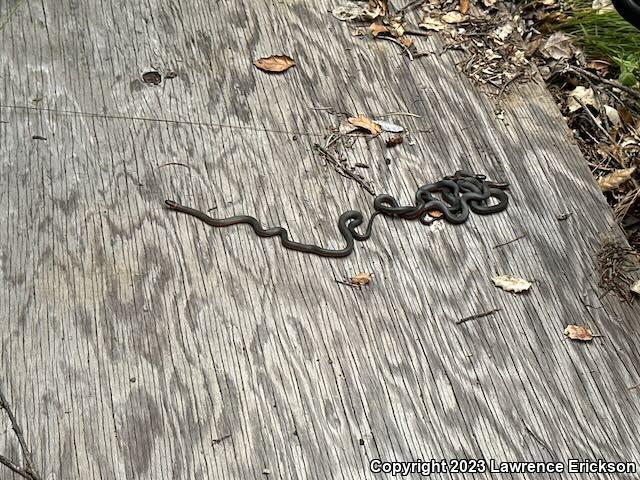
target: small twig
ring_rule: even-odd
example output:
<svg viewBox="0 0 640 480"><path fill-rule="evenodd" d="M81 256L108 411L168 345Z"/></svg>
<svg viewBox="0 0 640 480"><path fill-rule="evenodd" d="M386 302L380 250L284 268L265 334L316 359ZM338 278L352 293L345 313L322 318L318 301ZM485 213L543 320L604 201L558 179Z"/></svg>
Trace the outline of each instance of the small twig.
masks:
<svg viewBox="0 0 640 480"><path fill-rule="evenodd" d="M632 390L637 388L640 387L640 383L639 383L637 384L636 384L630 387L628 387L628 390Z"/></svg>
<svg viewBox="0 0 640 480"><path fill-rule="evenodd" d="M513 243L526 237L527 235L527 233L525 233L513 239L506 242L495 245L494 245L493 249L498 248Z"/></svg>
<svg viewBox="0 0 640 480"><path fill-rule="evenodd" d="M590 110L579 98L573 97L581 106L582 108L588 115L592 120L595 125L599 130L603 132L606 137L610 140L611 144L615 145L617 144L606 130L598 121ZM595 143L600 143L599 141Z"/></svg>
<svg viewBox="0 0 640 480"><path fill-rule="evenodd" d="M326 148L318 144L314 144L313 148L320 152L327 159L337 168L338 173L346 177L355 181L371 195L375 195L375 193L371 187L361 178L360 178L355 174L346 169L342 166L340 161Z"/></svg>
<svg viewBox="0 0 640 480"><path fill-rule="evenodd" d="M353 288L361 288L361 286L357 284L356 284L346 281L335 279L335 281L336 283L352 287Z"/></svg>
<svg viewBox="0 0 640 480"><path fill-rule="evenodd" d="M4 465L19 475L28 480L40 480L40 476L35 469L33 463L31 453L26 443L23 432L17 421L15 416L9 405L7 400L1 388L0 389L0 410L5 410L9 418L22 452L24 460L24 467L21 467L6 457L0 455L0 463Z"/></svg>
<svg viewBox="0 0 640 480"><path fill-rule="evenodd" d="M570 65L565 68L565 71L571 71L578 74L597 82L605 84L619 89L640 100L640 92L637 91L620 83L620 82L613 80L608 80L579 67Z"/></svg>
<svg viewBox="0 0 640 480"><path fill-rule="evenodd" d="M212 443L213 445L218 444L227 439L231 437L233 435L230 433L217 438L212 440Z"/></svg>
<svg viewBox="0 0 640 480"><path fill-rule="evenodd" d="M430 33L423 31L411 29L405 29L404 33L405 35L409 35L422 36L427 37L431 35Z"/></svg>
<svg viewBox="0 0 640 480"><path fill-rule="evenodd" d="M163 167L172 165L181 166L185 167L189 169L191 168L190 166L183 163L175 162L168 162L170 163L166 163L159 166L156 168L163 168Z"/></svg>
<svg viewBox="0 0 640 480"><path fill-rule="evenodd" d="M502 310L499 308L495 308L495 309L465 317L460 319L455 322L457 324L461 324L468 321L477 319L485 317L493 314Z"/></svg>
<svg viewBox="0 0 640 480"><path fill-rule="evenodd" d="M552 458L556 458L556 455L546 443L524 422L524 419L523 422L525 429L534 439L534 440L548 452Z"/></svg>
<svg viewBox="0 0 640 480"><path fill-rule="evenodd" d="M414 57L409 48L408 48L395 38L391 37L378 35L373 38L377 39L381 39L389 41L394 43L400 46L408 56L411 61L413 61Z"/></svg>
<svg viewBox="0 0 640 480"><path fill-rule="evenodd" d="M502 100L501 99L507 88L507 87L517 79L523 75L523 72L518 72L512 77L504 83L500 90L498 94L498 100Z"/></svg>
<svg viewBox="0 0 640 480"><path fill-rule="evenodd" d="M420 115L409 112L388 112L390 113L377 114L371 115L376 118L378 117L399 116L408 116L418 118L422 118Z"/></svg>

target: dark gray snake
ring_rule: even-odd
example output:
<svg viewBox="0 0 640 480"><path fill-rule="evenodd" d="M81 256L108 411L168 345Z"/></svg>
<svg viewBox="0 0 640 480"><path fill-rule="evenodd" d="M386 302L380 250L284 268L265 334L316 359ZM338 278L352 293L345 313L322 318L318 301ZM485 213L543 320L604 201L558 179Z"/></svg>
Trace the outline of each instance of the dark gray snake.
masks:
<svg viewBox="0 0 640 480"><path fill-rule="evenodd" d="M287 230L281 227L263 228L257 219L251 216L242 215L221 219L212 218L203 212L180 204L172 200L165 200L166 207L193 216L214 227L225 227L238 224L249 224L259 237L270 237L279 236L283 247L293 250L333 258L345 257L353 253L355 241L367 241L371 236L374 220L379 214L411 220L419 219L425 226L436 220L429 215L435 211L440 212L442 219L453 224L462 224L468 219L470 211L482 215L497 213L506 209L508 205L508 196L504 190L509 187L507 183L488 182L484 175L478 175L457 171L454 175L445 177L439 181L421 186L416 192L415 205L400 206L395 198L387 193L374 197L374 210L364 234L355 231L364 221L363 213L353 210L348 210L339 217L338 228L346 242L346 246L339 250L326 249L319 246L300 243L289 239ZM498 202L494 204L487 203L492 198ZM439 193L442 199L435 197L433 193Z"/></svg>

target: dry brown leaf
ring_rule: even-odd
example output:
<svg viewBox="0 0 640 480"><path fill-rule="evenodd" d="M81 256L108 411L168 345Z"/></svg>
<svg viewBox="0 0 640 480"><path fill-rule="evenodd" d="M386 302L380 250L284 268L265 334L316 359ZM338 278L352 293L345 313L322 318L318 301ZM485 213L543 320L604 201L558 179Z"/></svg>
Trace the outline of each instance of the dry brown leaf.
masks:
<svg viewBox="0 0 640 480"><path fill-rule="evenodd" d="M383 129L379 125L369 118L363 115L360 115L356 117L352 117L348 118L348 122L357 127L368 131L374 135L379 135Z"/></svg>
<svg viewBox="0 0 640 480"><path fill-rule="evenodd" d="M568 36L560 32L556 32L552 34L540 48L540 51L544 57L556 60L567 59L572 57L575 51L575 48Z"/></svg>
<svg viewBox="0 0 640 480"><path fill-rule="evenodd" d="M568 97L567 106L570 112L574 112L582 108L587 105L591 105L595 107L599 107L597 99L595 96L593 89L581 86L577 86L572 90L568 93Z"/></svg>
<svg viewBox="0 0 640 480"><path fill-rule="evenodd" d="M442 211L438 210L432 210L427 212L429 216L433 217L431 218L437 218L435 219L441 218L445 215L444 214Z"/></svg>
<svg viewBox="0 0 640 480"><path fill-rule="evenodd" d="M404 22L402 17L394 17L389 20L389 26L388 31L395 37L402 37L405 32Z"/></svg>
<svg viewBox="0 0 640 480"><path fill-rule="evenodd" d="M369 27L370 32L372 36L376 37L382 33L387 33L389 32L388 28L384 25L378 22L373 22Z"/></svg>
<svg viewBox="0 0 640 480"><path fill-rule="evenodd" d="M388 12L388 4L387 6L388 1L386 0L369 0L367 9L371 12L376 11L380 11L380 16L386 16Z"/></svg>
<svg viewBox="0 0 640 480"><path fill-rule="evenodd" d="M440 18L441 21L449 24L453 24L460 23L466 20L466 16L460 13L461 12L452 11L447 13Z"/></svg>
<svg viewBox="0 0 640 480"><path fill-rule="evenodd" d="M403 137L398 135L390 138L386 141L386 146L390 148L391 147L401 144L403 141Z"/></svg>
<svg viewBox="0 0 640 480"><path fill-rule="evenodd" d="M351 277L350 281L352 285L363 286L369 283L372 275L374 273L362 272Z"/></svg>
<svg viewBox="0 0 640 480"><path fill-rule="evenodd" d="M469 0L460 0L460 13L464 15L468 12L469 8Z"/></svg>
<svg viewBox="0 0 640 480"><path fill-rule="evenodd" d="M625 169L620 169L616 170L605 176L598 179L598 184L600 188L603 192L614 190L627 181L631 178L637 167L632 167Z"/></svg>
<svg viewBox="0 0 640 480"><path fill-rule="evenodd" d="M399 40L401 44L407 48L413 47L414 41L412 38L404 36L402 36L397 40Z"/></svg>
<svg viewBox="0 0 640 480"><path fill-rule="evenodd" d="M255 66L261 70L272 73L278 73L283 72L296 65L295 61L287 55L271 55L273 56L258 59L253 62Z"/></svg>
<svg viewBox="0 0 640 480"><path fill-rule="evenodd" d="M568 325L564 331L564 335L573 340L585 341L589 341L593 339L593 335L590 329L582 326L574 325Z"/></svg>
<svg viewBox="0 0 640 480"><path fill-rule="evenodd" d="M502 275L500 276L492 277L492 281L496 286L501 288L506 291L510 292L519 293L528 290L532 284L524 279L511 275Z"/></svg>
<svg viewBox="0 0 640 480"><path fill-rule="evenodd" d="M426 15L419 24L419 27L428 30L441 31L448 27L439 20Z"/></svg>

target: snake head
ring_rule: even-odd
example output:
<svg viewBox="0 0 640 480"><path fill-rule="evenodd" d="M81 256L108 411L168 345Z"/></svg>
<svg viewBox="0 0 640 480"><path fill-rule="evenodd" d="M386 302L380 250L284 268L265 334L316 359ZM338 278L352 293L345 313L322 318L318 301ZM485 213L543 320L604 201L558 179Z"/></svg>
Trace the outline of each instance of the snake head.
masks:
<svg viewBox="0 0 640 480"><path fill-rule="evenodd" d="M178 203L172 200L167 199L166 201L165 199L165 204L168 208L172 209L176 209L178 207Z"/></svg>

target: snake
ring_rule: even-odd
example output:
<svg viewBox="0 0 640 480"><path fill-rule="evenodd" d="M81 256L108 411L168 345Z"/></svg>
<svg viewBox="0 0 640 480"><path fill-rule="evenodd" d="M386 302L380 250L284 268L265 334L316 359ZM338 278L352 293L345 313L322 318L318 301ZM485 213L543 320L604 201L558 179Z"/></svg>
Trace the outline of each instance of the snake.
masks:
<svg viewBox="0 0 640 480"><path fill-rule="evenodd" d="M356 241L363 242L371 237L374 222L377 216L382 215L409 220L418 220L425 225L430 225L439 218L451 224L461 224L466 222L471 212L480 215L488 215L504 211L508 206L509 198L505 190L509 188L509 183L487 181L486 176L458 170L454 175L446 176L438 181L422 185L416 191L414 205L400 205L396 198L389 194L381 194L376 196L373 203L374 210L363 233L357 230L364 222L364 215L358 210L347 210L338 218L338 230L347 244L341 249L329 249L317 245L301 243L290 239L288 231L282 227L264 228L257 218L247 215L239 215L221 219L211 217L204 212L181 204L173 200L165 200L165 204L169 209L192 216L213 227L228 227L233 225L244 224L250 225L257 236L266 238L279 236L283 248L330 258L343 258L349 256L354 250ZM495 199L497 203L489 204L491 198ZM433 193L439 193L441 198L435 197ZM436 218L435 212L439 212Z"/></svg>

